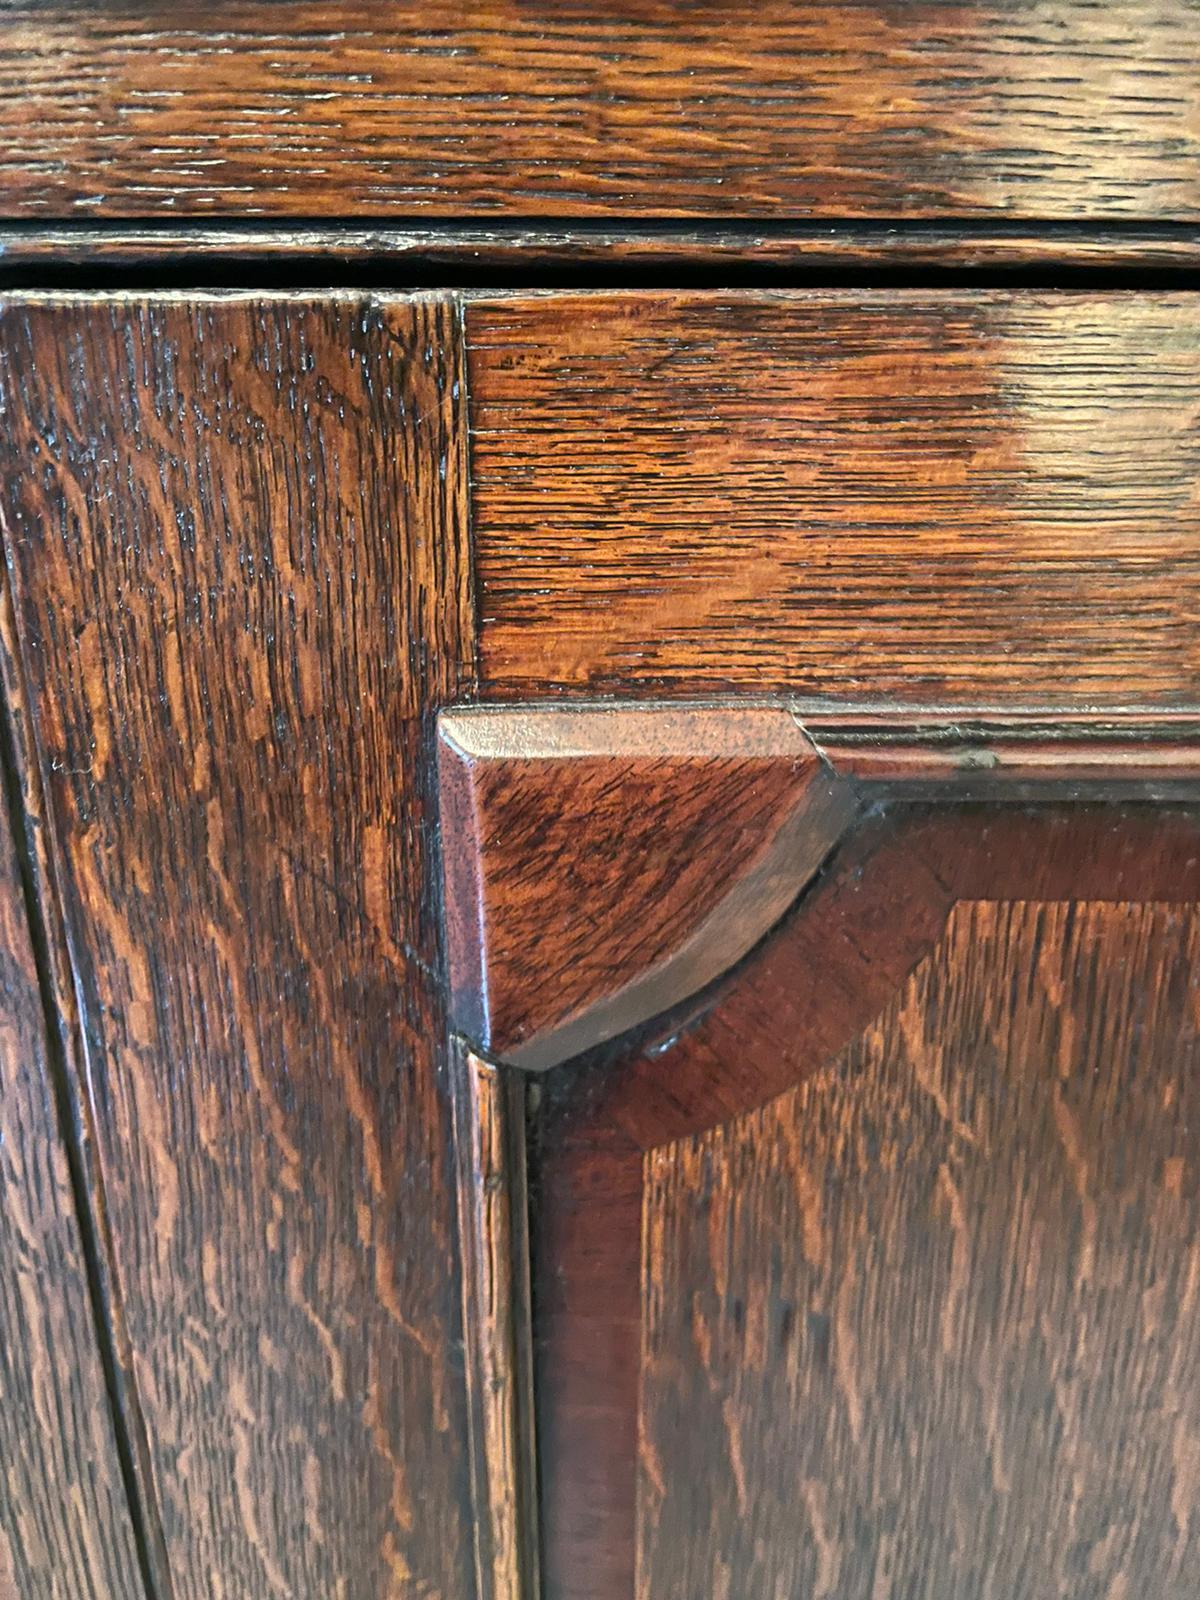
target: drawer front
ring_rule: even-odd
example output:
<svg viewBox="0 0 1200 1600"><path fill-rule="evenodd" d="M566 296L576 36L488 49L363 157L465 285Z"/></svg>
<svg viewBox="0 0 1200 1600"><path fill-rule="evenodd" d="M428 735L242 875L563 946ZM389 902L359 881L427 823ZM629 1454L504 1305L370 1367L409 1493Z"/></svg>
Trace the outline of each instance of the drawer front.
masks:
<svg viewBox="0 0 1200 1600"><path fill-rule="evenodd" d="M26 3L8 7L0 52L0 213L11 216L353 218L574 217L879 218L957 216L1198 218L1197 15L1192 0L1064 0L890 3L885 0L770 0L753 8L651 1L613 9L590 0L497 0L437 16L350 0L332 13L316 0L253 0L186 17L164 0L82 23L74 6Z"/></svg>

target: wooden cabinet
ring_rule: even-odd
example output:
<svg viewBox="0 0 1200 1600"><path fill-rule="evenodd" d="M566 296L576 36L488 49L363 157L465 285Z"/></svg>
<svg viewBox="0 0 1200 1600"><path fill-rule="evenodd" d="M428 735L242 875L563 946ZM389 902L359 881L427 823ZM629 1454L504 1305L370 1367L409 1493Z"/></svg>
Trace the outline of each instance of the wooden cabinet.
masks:
<svg viewBox="0 0 1200 1600"><path fill-rule="evenodd" d="M393 8L246 1L203 16L10 6L0 46L0 756L5 776L0 874L0 1600L1135 1600L1190 1600L1200 1548L1200 950L1200 16L1191 0L1026 4L650 6L616 18L594 7L494 4L433 21Z"/></svg>

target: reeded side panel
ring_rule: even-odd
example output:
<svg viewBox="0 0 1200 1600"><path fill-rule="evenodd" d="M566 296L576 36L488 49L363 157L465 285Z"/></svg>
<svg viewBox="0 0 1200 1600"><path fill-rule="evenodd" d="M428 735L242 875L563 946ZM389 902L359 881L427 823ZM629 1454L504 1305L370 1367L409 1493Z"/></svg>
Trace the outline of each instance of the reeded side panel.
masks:
<svg viewBox="0 0 1200 1600"><path fill-rule="evenodd" d="M177 1600L246 1596L460 1597L473 1582L448 1095L444 1086L429 708L465 691L471 659L457 307L448 300L195 296L10 300L0 330L0 482L21 646L58 853L112 1244Z"/></svg>

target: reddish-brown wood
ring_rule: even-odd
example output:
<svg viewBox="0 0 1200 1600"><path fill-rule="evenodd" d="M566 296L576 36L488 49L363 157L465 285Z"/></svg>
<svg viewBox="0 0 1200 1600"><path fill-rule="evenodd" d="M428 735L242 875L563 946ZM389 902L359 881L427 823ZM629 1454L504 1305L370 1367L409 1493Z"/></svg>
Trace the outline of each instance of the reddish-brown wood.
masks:
<svg viewBox="0 0 1200 1600"><path fill-rule="evenodd" d="M637 1596L666 1600L716 1593L974 1595L988 1600L1150 1594L1180 1600L1191 1595L1200 1540L1200 1325L1200 1195L1193 1129L1200 1110L1200 911L1193 902L959 901L936 945L852 1045L759 1112L653 1152L645 1169Z"/></svg>
<svg viewBox="0 0 1200 1600"><path fill-rule="evenodd" d="M551 707L466 707L439 717L439 782L452 1017L455 1028L492 1059L541 1071L677 1006L737 962L788 908L861 809L881 793L1024 794L1175 796L1200 792L1200 721L1173 716L919 718L880 711L841 715L794 706L616 706L601 704Z"/></svg>
<svg viewBox="0 0 1200 1600"><path fill-rule="evenodd" d="M645 1504L687 1505L703 1535L685 1565L701 1590L718 1589L732 1491L708 1505L658 1480L661 1451L646 1442L649 1316L659 1294L658 1325L677 1327L686 1304L688 1261L662 1261L648 1232L646 1155L735 1122L844 1050L896 999L913 969L937 947L957 903L1194 901L1200 894L1200 727L1174 715L961 716L668 706L469 710L443 716L442 787L452 947L474 985L458 995L457 1025L468 1026L517 1003L541 1018L574 1001L582 980L592 1009L573 1032L542 1034L539 1068L586 1044L592 1052L543 1081L532 1157L533 1291L544 1567L548 1595L591 1600L692 1591L671 1579L668 1543L637 1523L639 1461ZM825 832L820 853L793 848L793 892L807 884L839 832L851 832L807 894L740 966L700 994L698 981L677 981L668 992L673 1007L630 1042L596 1050L612 1030L592 1027L598 998L625 993L660 946L641 939L642 924L658 913L678 937L682 907L701 919L726 902L755 852L730 838L775 821L799 752L819 759ZM705 784L720 801L725 770L711 753L754 752L750 809L704 804ZM750 1412L726 1420L750 1450L779 1436L774 1418ZM690 777L677 836L669 807L654 815L647 795L675 796L673 763ZM661 1359L669 1392L682 1392L696 1363L683 1349ZM777 1554L738 1560L767 1583ZM757 1215L764 1250L792 1248ZM1123 1547L1119 1571L1135 1576L1143 1559ZM753 1525L753 1506L740 1486L735 1514ZM751 892L763 925L779 906ZM721 1471L701 1449L701 1475ZM685 1479L686 1436L674 1444ZM730 940L727 966L748 947ZM686 1428L686 1404L669 1426Z"/></svg>
<svg viewBox="0 0 1200 1600"><path fill-rule="evenodd" d="M537 1490L532 1383L525 1135L526 1112L523 1080L456 1045L453 1064L456 1079L455 1128L459 1176L459 1214L463 1284L464 1336L471 1444L477 1588L477 1600L539 1600Z"/></svg>
<svg viewBox="0 0 1200 1600"><path fill-rule="evenodd" d="M1200 382L1200 301L1192 294L877 291L597 294L485 299L468 307L481 664L487 697L519 699L549 691L613 694L782 693L913 705L1194 706L1200 681L1193 621L1200 598L1200 449L1193 401Z"/></svg>
<svg viewBox="0 0 1200 1600"><path fill-rule="evenodd" d="M897 7L880 0L768 0L753 9L647 0L636 8L501 0L440 16L351 0L332 9L316 0L219 0L199 14L157 0L126 8L59 3L9 5L0 53L0 210L10 216L384 216L390 213L635 216L847 216L1196 217L1200 212L1196 10L1187 0L1045 0L1034 7L990 0L966 6L932 0Z"/></svg>
<svg viewBox="0 0 1200 1600"><path fill-rule="evenodd" d="M698 1319L690 1349L652 1354L664 1321L687 1315L691 1294L707 1292L702 1268L689 1257L663 1258L644 1181L665 1168L646 1165L646 1154L730 1123L838 1057L902 991L908 976L940 940L956 901L1142 905L1158 901L1192 904L1200 895L1200 831L1194 811L1152 805L959 803L928 806L896 801L861 826L799 908L697 1015L673 1018L633 1050L580 1064L546 1078L535 1151L534 1297L546 1584L551 1600L611 1600L695 1591L671 1576L667 1540L654 1537L652 1505L690 1506L692 1541L673 1551L678 1570L720 1587L721 1553L755 1537L754 1505L738 1499L739 1464L712 1466L724 1444L674 1412L672 1458L680 1483L663 1481L659 1402L692 1381L707 1337ZM1190 991L1187 985L1119 1002L1111 965L1102 1026L1127 1027L1130 1004L1158 1005L1168 1031ZM794 1417L744 1409L731 1397L724 1428L741 1429L748 1452L795 1426ZM772 1249L788 1264L801 1245L776 1233L760 1215L760 1254L738 1271L770 1281ZM1086 963L1065 971L1063 1005L1087 1014L1090 979ZM725 1382L736 1386L750 1335L740 1324L725 1333ZM1114 1578L1156 1571L1154 1534L1149 1553L1137 1554L1123 1535ZM950 999L928 1022L931 1050L954 1015ZM1140 1425L1115 1400L1097 1429ZM848 1515L831 1482L822 1488L831 1517ZM708 1500L689 1500L690 1484L713 1486L715 1471L722 1487ZM843 1548L843 1558L862 1583L868 1557ZM729 1207L734 1198L701 1191L690 1204ZM1158 1063L1166 1093L1177 1072L1168 1059ZM1039 1569L1017 1593L1041 1593ZM777 1541L755 1559L782 1561ZM637 1530L639 1470L645 1520ZM1159 1428L1154 1449L1170 1448ZM738 1184L756 1181L752 1165ZM1099 1374L1102 1345L1091 1356ZM1022 1270L1017 1256L1003 1270Z"/></svg>
<svg viewBox="0 0 1200 1600"><path fill-rule="evenodd" d="M177 1596L464 1596L472 1584L470 1501L437 902L432 709L470 689L473 639L465 539L465 438L458 308L449 299L197 295L153 298L14 297L5 303L0 334L0 499L24 672L86 1049L85 1067L118 1290L148 1442L148 1464Z"/></svg>
<svg viewBox="0 0 1200 1600"><path fill-rule="evenodd" d="M440 718L440 788L454 1025L492 1056L530 1070L549 1066L672 1006L729 967L776 921L816 869L854 810L850 789L831 781L829 769L787 708L666 709L648 718L639 711L600 707L588 711L468 709Z"/></svg>

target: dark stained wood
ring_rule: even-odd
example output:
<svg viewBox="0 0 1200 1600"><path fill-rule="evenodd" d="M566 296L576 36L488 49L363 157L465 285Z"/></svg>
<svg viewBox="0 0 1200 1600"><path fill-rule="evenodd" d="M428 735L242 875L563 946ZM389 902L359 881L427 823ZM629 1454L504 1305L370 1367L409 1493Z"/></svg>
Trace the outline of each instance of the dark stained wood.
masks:
<svg viewBox="0 0 1200 1600"><path fill-rule="evenodd" d="M122 1471L67 1153L62 1137L51 1063L57 1044L47 1025L7 807L0 808L0 1595L6 1600L155 1600L143 1585L138 1543Z"/></svg>
<svg viewBox="0 0 1200 1600"><path fill-rule="evenodd" d="M940 939L878 1019L796 1090L712 1133L653 1151L646 1165L637 1594L647 1600L726 1594L1024 1597L1191 1596L1200 1548L1200 1186L1193 1133L1200 1110L1200 914L1194 904L958 902Z"/></svg>
<svg viewBox="0 0 1200 1600"><path fill-rule="evenodd" d="M538 1600L537 1488L530 1313L531 1302L525 1136L525 1082L521 1075L483 1061L455 1042L455 1137L459 1169L459 1197L466 1371L470 1408L478 1600Z"/></svg>
<svg viewBox="0 0 1200 1600"><path fill-rule="evenodd" d="M314 272L363 275L385 272L435 284L554 281L603 270L615 281L693 281L683 274L720 271L725 281L753 276L783 282L806 276L842 283L846 274L1024 273L1060 283L1065 275L1130 274L1129 287L1145 290L1148 276L1194 273L1200 265L1200 226L1184 223L1102 225L1086 222L990 225L791 221L611 224L493 221L411 224L261 223L218 224L192 219L184 224L0 223L0 275L32 279L61 268L127 282L130 275L193 271L197 282L246 271Z"/></svg>
<svg viewBox="0 0 1200 1600"><path fill-rule="evenodd" d="M804 1080L866 1036L941 938L957 903L1025 901L1052 907L1101 901L1139 915L1155 901L1189 905L1200 898L1200 826L1195 809L1136 803L1007 803L995 801L928 805L895 801L867 817L799 906L726 983L628 1048L548 1076L534 1155L534 1298L545 1571L548 1600L615 1600L635 1593L640 1438L643 1556L667 1563L666 1543L654 1544L649 1529L655 1498L668 1493L638 1394L653 1396L644 1343L651 1319L687 1316L691 1291L677 1286L688 1260L661 1261L644 1230L647 1154L730 1124ZM730 1408L717 1440L671 1407L670 1386L699 1381L671 1365L705 1362L704 1326L697 1320L692 1345L663 1357L664 1427L682 1474L689 1449L701 1457L741 1421L750 1453L758 1436L781 1438L759 1414L737 1411L738 1374L716 1383ZM713 1553L723 1534L689 1502L700 1547L714 1563L699 1588L644 1567L638 1593L736 1592L744 1566L735 1564L723 1580ZM803 1240L802 1220L768 1235L755 1268L767 1284L799 1269L781 1240ZM1098 976L1083 961L1077 969L1056 967L1059 1005L1086 1015ZM709 1328L723 1351L747 1350L751 1367L765 1361L761 1320L751 1329ZM739 1503L735 1471L712 1506L712 1517L745 1517L737 1546L755 1536L753 1505ZM1165 1035L1191 1015L1189 992L1177 984L1159 992ZM1079 1047L1103 1050L1080 1022ZM1026 1587L1007 1592L1040 1594L1036 1569ZM946 1034L946 1071L952 1070L954 1036ZM937 1048L936 1021L930 1020L928 1050ZM695 1268L697 1293L706 1284L702 1262ZM1127 992L1127 1010L1150 1002ZM1145 1425L1162 1444L1158 1416ZM793 1416L779 1416L779 1431L796 1426ZM830 1484L830 1515L841 1514ZM1118 993L1115 971L1101 976Z"/></svg>
<svg viewBox="0 0 1200 1600"><path fill-rule="evenodd" d="M787 708L621 710L614 707L541 711L527 707L508 711L469 708L440 717L440 783L449 954L454 1025L490 1054L526 1069L542 1069L650 1018L699 989L741 957L778 919L819 865L855 810L851 789L835 780Z"/></svg>
<svg viewBox="0 0 1200 1600"><path fill-rule="evenodd" d="M447 300L192 295L157 299L11 298L0 337L0 501L87 1050L87 1074L114 1259L177 1595L463 1596L472 1586L466 1424L443 1040L429 709L470 688L473 639L465 544L462 378L457 306Z"/></svg>
<svg viewBox="0 0 1200 1600"><path fill-rule="evenodd" d="M1200 214L1200 134L1196 12L1188 0L1056 0L1033 6L986 0L981 4L769 1L750 10L652 0L636 9L503 0L444 18L352 0L333 9L314 0L219 0L198 14L157 1L127 8L35 3L6 7L0 70L0 210L10 216L382 216L388 214L836 216L1194 217Z"/></svg>
<svg viewBox="0 0 1200 1600"><path fill-rule="evenodd" d="M1200 375L1200 300L1190 293L751 292L572 294L480 300L468 308L481 665L487 697L517 699L554 688L574 694L699 694L732 690L919 705L1194 706L1200 674L1193 621L1200 596L1200 440L1194 418Z"/></svg>

